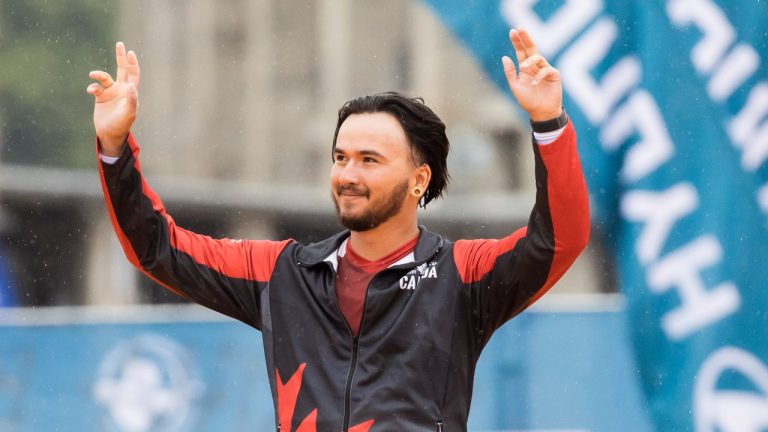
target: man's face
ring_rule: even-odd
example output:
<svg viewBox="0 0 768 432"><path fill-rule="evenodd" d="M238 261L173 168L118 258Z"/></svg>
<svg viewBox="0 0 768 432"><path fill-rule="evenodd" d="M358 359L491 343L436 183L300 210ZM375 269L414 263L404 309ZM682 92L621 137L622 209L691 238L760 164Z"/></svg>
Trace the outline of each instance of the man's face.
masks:
<svg viewBox="0 0 768 432"><path fill-rule="evenodd" d="M375 113L353 114L344 121L339 131L333 155L334 161L330 177L331 192L341 224L352 231L365 231L375 228L400 213L408 197L413 179L415 167L405 133L398 121L390 113Z"/></svg>

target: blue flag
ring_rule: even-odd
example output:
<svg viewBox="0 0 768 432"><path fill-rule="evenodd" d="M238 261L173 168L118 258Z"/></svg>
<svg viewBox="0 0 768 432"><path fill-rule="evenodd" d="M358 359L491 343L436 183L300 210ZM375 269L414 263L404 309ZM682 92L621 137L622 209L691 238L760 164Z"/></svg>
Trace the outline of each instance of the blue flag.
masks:
<svg viewBox="0 0 768 432"><path fill-rule="evenodd" d="M531 33L542 54L562 72L566 110L577 127L597 227L615 249L620 288L627 295L630 324L644 392L659 431L768 431L768 176L768 2L757 0L680 0L640 2L617 0L566 0L546 2L531 0L426 0L449 27L477 58L491 77L508 93L499 57L512 51L507 36L510 27L522 26Z"/></svg>

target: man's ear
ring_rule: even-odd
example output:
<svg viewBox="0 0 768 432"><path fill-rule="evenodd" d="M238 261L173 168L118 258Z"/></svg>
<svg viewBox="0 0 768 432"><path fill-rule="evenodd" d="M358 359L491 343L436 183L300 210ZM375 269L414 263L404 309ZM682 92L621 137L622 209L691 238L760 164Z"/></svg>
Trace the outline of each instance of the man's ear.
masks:
<svg viewBox="0 0 768 432"><path fill-rule="evenodd" d="M428 164L424 163L415 169L414 182L412 188L417 186L421 188L425 193L430 183L432 173L430 168Z"/></svg>

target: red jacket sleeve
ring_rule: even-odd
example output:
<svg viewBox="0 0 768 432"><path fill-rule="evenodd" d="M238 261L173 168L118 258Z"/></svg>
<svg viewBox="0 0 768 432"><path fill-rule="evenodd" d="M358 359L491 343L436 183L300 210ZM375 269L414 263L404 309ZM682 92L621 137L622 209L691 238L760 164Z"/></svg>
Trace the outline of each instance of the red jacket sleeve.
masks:
<svg viewBox="0 0 768 432"><path fill-rule="evenodd" d="M260 292L269 280L278 257L290 240L278 242L223 239L216 239L193 233L177 226L165 209L162 202L145 181L142 175L138 156L140 150L133 136L129 135L122 154L113 166L99 161L101 183L110 219L126 256L133 265L172 292L260 329Z"/></svg>
<svg viewBox="0 0 768 432"><path fill-rule="evenodd" d="M534 144L536 179L536 201L527 226L516 230L510 235L501 239L481 240L459 240L454 245L454 257L462 282L468 285L486 330L493 330L534 302L550 289L572 264L587 244L590 230L587 189L577 150L575 130L569 121L561 136L553 142L545 145Z"/></svg>

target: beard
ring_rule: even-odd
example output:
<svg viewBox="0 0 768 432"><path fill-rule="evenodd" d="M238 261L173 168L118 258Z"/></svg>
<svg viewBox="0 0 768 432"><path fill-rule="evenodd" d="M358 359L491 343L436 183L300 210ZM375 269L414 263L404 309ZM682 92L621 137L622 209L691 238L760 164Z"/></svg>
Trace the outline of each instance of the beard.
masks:
<svg viewBox="0 0 768 432"><path fill-rule="evenodd" d="M375 201L369 202L368 208L363 209L362 213L356 215L342 214L338 200L332 192L332 197L340 223L346 228L352 231L367 231L377 227L399 213L402 207L408 192L408 182L407 180L395 186L390 192ZM344 190L352 190L370 200L370 191L356 187L346 186L339 186L337 189L337 195L341 195Z"/></svg>

